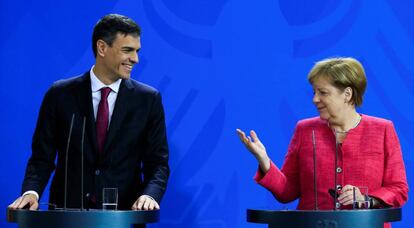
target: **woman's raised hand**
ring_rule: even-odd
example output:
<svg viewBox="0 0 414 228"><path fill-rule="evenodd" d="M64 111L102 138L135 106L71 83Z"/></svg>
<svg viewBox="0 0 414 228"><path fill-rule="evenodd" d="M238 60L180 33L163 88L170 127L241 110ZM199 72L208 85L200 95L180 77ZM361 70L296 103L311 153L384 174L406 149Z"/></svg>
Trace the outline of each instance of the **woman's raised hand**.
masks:
<svg viewBox="0 0 414 228"><path fill-rule="evenodd" d="M258 161L262 171L266 173L270 168L270 160L267 154L266 149L259 139L255 131L251 130L250 132L250 136L246 136L245 132L239 129L236 129L237 133L239 137L242 142L246 147L255 157Z"/></svg>

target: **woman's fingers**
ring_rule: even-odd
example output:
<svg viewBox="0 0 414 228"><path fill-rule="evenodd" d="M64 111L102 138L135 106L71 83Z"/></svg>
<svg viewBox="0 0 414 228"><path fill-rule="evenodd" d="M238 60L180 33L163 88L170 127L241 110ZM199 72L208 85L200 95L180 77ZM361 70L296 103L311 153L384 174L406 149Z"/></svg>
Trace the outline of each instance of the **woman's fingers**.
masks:
<svg viewBox="0 0 414 228"><path fill-rule="evenodd" d="M351 193L350 195L347 191L346 193L342 193L338 198L338 202L343 205L349 205L353 203L353 197Z"/></svg>
<svg viewBox="0 0 414 228"><path fill-rule="evenodd" d="M341 189L341 193L338 198L338 202L342 204L343 205L349 205L354 203L354 201L357 201L363 199L363 197L361 193L359 188L351 185L346 185ZM354 194L354 189L355 191L355 197Z"/></svg>
<svg viewBox="0 0 414 228"><path fill-rule="evenodd" d="M258 138L258 137L254 130L251 130L250 133L251 137L252 137L254 142L256 142L260 141Z"/></svg>
<svg viewBox="0 0 414 228"><path fill-rule="evenodd" d="M252 140L250 136L246 136L245 132L241 131L243 130L237 129L236 130L241 140L246 146L250 147L252 142Z"/></svg>
<svg viewBox="0 0 414 228"><path fill-rule="evenodd" d="M258 157L263 157L264 154L266 154L265 149L263 145L258 138L258 137L254 130L252 130L250 131L250 135L246 135L242 130L238 129L236 129L237 133L239 136L241 140L247 148L255 157L260 156Z"/></svg>
<svg viewBox="0 0 414 228"><path fill-rule="evenodd" d="M248 141L248 140L245 134L242 130L238 129L236 129L237 132L241 141L246 144Z"/></svg>

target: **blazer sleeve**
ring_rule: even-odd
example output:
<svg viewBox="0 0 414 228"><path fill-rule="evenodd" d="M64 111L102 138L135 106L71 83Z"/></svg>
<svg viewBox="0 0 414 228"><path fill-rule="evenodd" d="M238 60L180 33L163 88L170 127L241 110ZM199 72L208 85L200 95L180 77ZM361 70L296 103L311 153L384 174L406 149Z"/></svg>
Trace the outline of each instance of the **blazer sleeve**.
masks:
<svg viewBox="0 0 414 228"><path fill-rule="evenodd" d="M166 131L164 110L160 93L156 92L154 101L153 101L147 126L145 140L146 146L146 150L142 161L144 181L145 186L142 194L148 195L154 198L158 202L160 202L165 191L170 171L168 163L169 155Z"/></svg>
<svg viewBox="0 0 414 228"><path fill-rule="evenodd" d="M279 202L285 203L290 202L297 199L300 195L299 172L299 165L298 156L300 145L300 128L299 123L296 127L294 134L289 145L287 155L286 153L284 164L280 170L272 161L271 163L271 167L267 173L263 174L259 168L255 177L255 181L270 191Z"/></svg>
<svg viewBox="0 0 414 228"><path fill-rule="evenodd" d="M55 138L56 134L56 109L57 97L55 85L53 85L46 93L42 102L34 134L32 140L32 153L27 165L24 180L22 186L22 193L31 190L35 191L41 196L47 184L51 174L55 168L56 148L56 142Z"/></svg>
<svg viewBox="0 0 414 228"><path fill-rule="evenodd" d="M408 199L408 186L406 177L406 173L401 150L400 143L392 122L388 122L385 131L384 147L385 151L384 169L382 187L376 190L371 192L370 195L374 197L379 199L389 206L396 207L401 207Z"/></svg>

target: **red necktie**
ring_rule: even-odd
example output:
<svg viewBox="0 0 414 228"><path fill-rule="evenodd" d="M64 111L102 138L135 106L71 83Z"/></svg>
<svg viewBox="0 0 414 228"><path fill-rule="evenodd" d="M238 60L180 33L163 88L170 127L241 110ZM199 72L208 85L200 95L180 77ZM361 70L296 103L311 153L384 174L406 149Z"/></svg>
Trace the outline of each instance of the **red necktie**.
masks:
<svg viewBox="0 0 414 228"><path fill-rule="evenodd" d="M105 140L108 127L109 119L109 108L107 100L107 98L111 90L109 87L105 87L101 89L101 100L100 100L97 113L96 124L97 137L99 154L103 154Z"/></svg>

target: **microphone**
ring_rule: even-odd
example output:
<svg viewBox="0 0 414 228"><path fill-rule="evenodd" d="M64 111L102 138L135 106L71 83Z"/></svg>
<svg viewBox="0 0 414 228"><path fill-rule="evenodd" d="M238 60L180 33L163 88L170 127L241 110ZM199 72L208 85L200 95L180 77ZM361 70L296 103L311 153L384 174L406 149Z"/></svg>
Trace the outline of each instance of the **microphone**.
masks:
<svg viewBox="0 0 414 228"><path fill-rule="evenodd" d="M86 118L84 115L82 129L81 147L81 211L85 210L84 209L84 203L83 199L84 191L84 144L85 128Z"/></svg>
<svg viewBox="0 0 414 228"><path fill-rule="evenodd" d="M313 153L313 157L314 175L314 188L315 206L314 210L318 210L318 201L317 184L317 172L316 151L316 146L315 133L313 129L312 130L312 135Z"/></svg>
<svg viewBox="0 0 414 228"><path fill-rule="evenodd" d="M65 159L65 172L64 189L64 210L68 209L67 208L67 182L68 164L68 155L71 138L74 121L75 115L75 113L72 114L72 115L69 132L67 143Z"/></svg>

